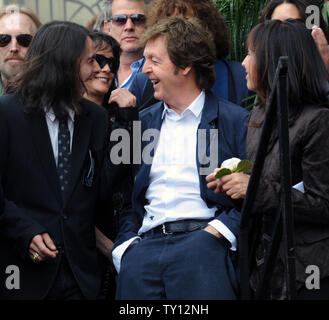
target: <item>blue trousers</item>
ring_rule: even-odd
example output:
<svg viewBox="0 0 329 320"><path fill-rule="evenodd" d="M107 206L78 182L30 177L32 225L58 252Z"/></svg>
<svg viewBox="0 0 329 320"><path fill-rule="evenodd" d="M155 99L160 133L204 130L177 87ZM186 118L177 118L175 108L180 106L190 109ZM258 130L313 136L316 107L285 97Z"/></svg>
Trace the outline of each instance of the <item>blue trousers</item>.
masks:
<svg viewBox="0 0 329 320"><path fill-rule="evenodd" d="M117 285L116 300L158 300L162 299L173 300L232 300L237 299L238 282L229 250L225 243L203 229L191 232L171 235L162 235L146 236L138 243L126 251L122 257L121 268L117 278Z"/></svg>

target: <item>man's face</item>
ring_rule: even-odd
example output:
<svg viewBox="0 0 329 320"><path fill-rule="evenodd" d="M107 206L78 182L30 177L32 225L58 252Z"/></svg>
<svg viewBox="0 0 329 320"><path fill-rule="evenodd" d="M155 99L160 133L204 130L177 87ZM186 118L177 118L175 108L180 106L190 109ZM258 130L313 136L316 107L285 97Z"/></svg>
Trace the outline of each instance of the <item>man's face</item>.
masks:
<svg viewBox="0 0 329 320"><path fill-rule="evenodd" d="M145 23L135 23L135 25L130 17L125 23L121 25L112 20L110 26L110 35L114 37L118 41L123 52L135 52L140 49L139 40L146 26ZM140 14L145 15L146 13L145 3L144 0L140 1L114 0L112 4L112 18L118 15L123 14L129 16L136 14Z"/></svg>
<svg viewBox="0 0 329 320"><path fill-rule="evenodd" d="M11 14L5 15L0 19L0 35L7 35L11 36L11 41L6 45L0 48L0 71L4 79L11 79L17 75L21 68L22 63L26 55L28 48L18 42L16 36L20 34L34 35L36 28L34 23L27 15L18 13Z"/></svg>
<svg viewBox="0 0 329 320"><path fill-rule="evenodd" d="M82 82L85 82L92 79L95 75L97 73L101 71L101 70L98 64L95 59L95 54L96 54L94 42L89 38L91 37L87 37L84 52L81 58L80 65L79 77Z"/></svg>
<svg viewBox="0 0 329 320"><path fill-rule="evenodd" d="M153 84L154 90L154 97L165 102L170 106L175 104L175 97L180 96L180 89L185 81L183 70L176 67L170 59L167 49L167 42L165 36L160 36L147 42L144 50L145 62L142 72L147 75Z"/></svg>

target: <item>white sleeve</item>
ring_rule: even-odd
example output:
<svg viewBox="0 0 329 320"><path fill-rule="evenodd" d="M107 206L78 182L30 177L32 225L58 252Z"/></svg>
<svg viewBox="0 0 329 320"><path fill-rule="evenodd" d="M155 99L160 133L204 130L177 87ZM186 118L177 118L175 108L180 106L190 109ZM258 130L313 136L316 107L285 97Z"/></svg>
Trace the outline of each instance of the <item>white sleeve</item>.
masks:
<svg viewBox="0 0 329 320"><path fill-rule="evenodd" d="M237 250L237 240L233 233L220 221L216 219L213 220L208 223L208 224L215 228L217 231L231 243L231 247L230 250L235 251Z"/></svg>
<svg viewBox="0 0 329 320"><path fill-rule="evenodd" d="M130 245L130 244L136 240L139 242L142 239L138 236L136 236L124 242L114 249L112 252L113 263L115 267L117 272L119 273L121 264L121 259L123 255L126 250Z"/></svg>

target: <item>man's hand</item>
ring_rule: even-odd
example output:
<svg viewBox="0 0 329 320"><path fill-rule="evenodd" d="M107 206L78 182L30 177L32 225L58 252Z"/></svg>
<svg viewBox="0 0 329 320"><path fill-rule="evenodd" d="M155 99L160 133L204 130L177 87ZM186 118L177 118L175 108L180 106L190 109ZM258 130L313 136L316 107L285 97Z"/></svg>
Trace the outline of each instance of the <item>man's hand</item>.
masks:
<svg viewBox="0 0 329 320"><path fill-rule="evenodd" d="M115 102L117 103L119 107L135 107L136 105L136 97L129 91L125 88L119 88L114 90L113 90L110 97L108 102L110 103Z"/></svg>
<svg viewBox="0 0 329 320"><path fill-rule="evenodd" d="M239 199L245 197L249 182L250 177L248 174L240 173L234 173L226 175L219 179L215 179L215 174L222 168L218 168L214 170L214 172L206 177L206 181L208 182L207 186L209 189L213 189L215 193L225 193L233 199Z"/></svg>
<svg viewBox="0 0 329 320"><path fill-rule="evenodd" d="M203 229L205 231L210 233L215 236L215 237L220 238L222 237L221 233L214 228L213 226L209 225Z"/></svg>
<svg viewBox="0 0 329 320"><path fill-rule="evenodd" d="M47 260L49 258L56 258L58 251L48 233L45 233L37 235L32 239L29 249L29 255L33 262L39 262Z"/></svg>
<svg viewBox="0 0 329 320"><path fill-rule="evenodd" d="M223 168L216 168L213 173L209 175L206 178L207 183L208 181L207 188L215 190L214 191L214 193L223 193L222 187L221 189L220 179L215 179L215 176L218 171L222 169Z"/></svg>

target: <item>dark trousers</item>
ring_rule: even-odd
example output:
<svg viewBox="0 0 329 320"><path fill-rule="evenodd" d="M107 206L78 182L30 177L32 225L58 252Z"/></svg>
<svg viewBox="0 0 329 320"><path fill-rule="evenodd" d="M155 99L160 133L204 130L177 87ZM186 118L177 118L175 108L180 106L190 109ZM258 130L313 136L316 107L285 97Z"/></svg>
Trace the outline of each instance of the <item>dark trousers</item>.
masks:
<svg viewBox="0 0 329 320"><path fill-rule="evenodd" d="M198 230L192 232L165 236L161 234L152 236L146 236L138 243L126 251L121 262L121 269L117 279L117 287L116 300L157 300L161 299L176 300L219 300L236 299L237 281L229 250L223 242L211 234L203 230Z"/></svg>
<svg viewBox="0 0 329 320"><path fill-rule="evenodd" d="M85 300L85 299L78 285L72 272L66 257L64 254L61 258L60 266L57 273L56 278L54 282L52 287L46 297L46 300Z"/></svg>

